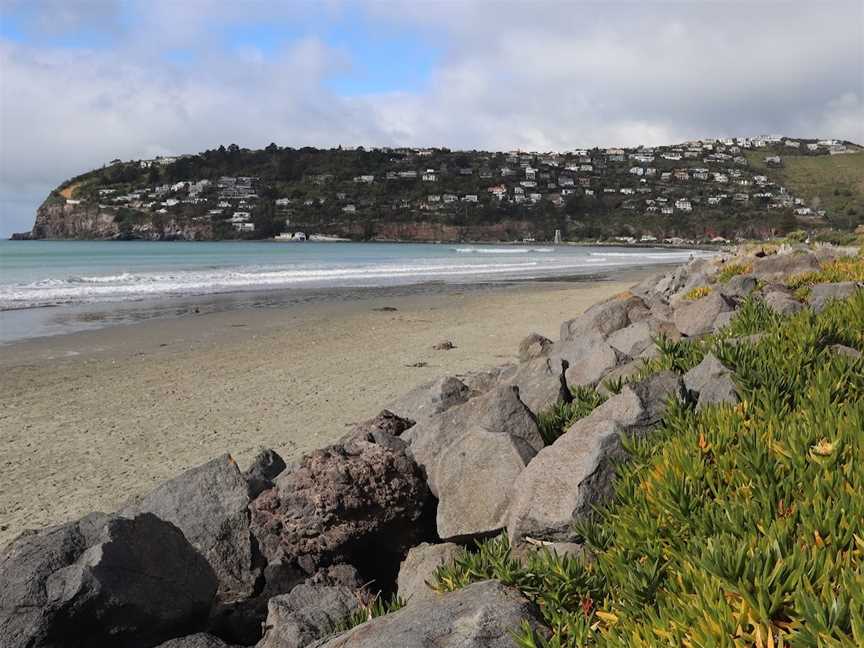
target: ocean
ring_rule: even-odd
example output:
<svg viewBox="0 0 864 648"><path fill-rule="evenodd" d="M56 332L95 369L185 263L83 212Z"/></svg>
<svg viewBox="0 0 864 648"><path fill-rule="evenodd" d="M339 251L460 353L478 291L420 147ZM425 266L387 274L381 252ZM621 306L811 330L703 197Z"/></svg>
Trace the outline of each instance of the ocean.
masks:
<svg viewBox="0 0 864 648"><path fill-rule="evenodd" d="M682 262L692 256L710 253L683 249L570 246L352 243L73 241L1 241L0 246L0 342L29 337L59 333L103 324L171 312L183 303L208 296L233 295L234 304L242 293L296 295L331 289L389 288L432 283L485 284L491 282L595 275L621 269ZM42 311L50 309L51 315L14 315L23 311Z"/></svg>

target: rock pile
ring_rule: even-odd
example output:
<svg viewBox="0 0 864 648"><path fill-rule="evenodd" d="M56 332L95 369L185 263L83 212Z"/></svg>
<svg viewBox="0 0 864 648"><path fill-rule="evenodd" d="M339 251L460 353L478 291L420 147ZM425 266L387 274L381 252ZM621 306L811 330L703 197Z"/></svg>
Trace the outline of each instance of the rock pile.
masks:
<svg viewBox="0 0 864 648"><path fill-rule="evenodd" d="M846 297L862 286L852 283L815 285L803 302L782 284L788 276L816 269L829 252L792 251L743 261L751 271L718 282L717 274L729 260L697 260L634 287L563 323L557 342L533 333L518 347L518 363L464 376L448 376L414 389L376 417L353 428L339 443L314 451L290 466L272 450L264 450L244 473L227 454L187 471L108 515L96 513L67 524L22 534L0 553L0 648L108 647L219 648L256 645L260 648L473 646L489 648L514 645L511 631L524 620L539 628L539 611L516 591L492 580L448 594L439 594L430 587L435 569L472 541L505 531L514 545L549 543L579 553L574 525L612 494L616 464L627 459L621 438L648 433L675 399L702 407L739 400L731 371L712 354L684 375L664 370L637 380L643 361L656 354L656 337L683 340L701 337L728 323L743 300L754 294L779 314L822 308L832 299ZM579 386L595 387L607 400L546 446L537 416ZM397 594L408 603L405 608L338 634L352 616L366 614L374 597ZM838 346L837 353L858 352Z"/></svg>

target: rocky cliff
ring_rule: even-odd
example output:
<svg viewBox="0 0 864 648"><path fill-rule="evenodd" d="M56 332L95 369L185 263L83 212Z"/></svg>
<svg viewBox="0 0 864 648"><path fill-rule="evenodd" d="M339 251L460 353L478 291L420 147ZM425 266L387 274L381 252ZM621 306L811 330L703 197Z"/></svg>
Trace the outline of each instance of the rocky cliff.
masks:
<svg viewBox="0 0 864 648"><path fill-rule="evenodd" d="M66 203L48 198L38 209L35 222L29 238L34 239L133 239L156 240L208 240L213 238L213 231L209 222L184 222L173 217L163 218L160 214L130 222L123 220L117 210L105 209L97 205Z"/></svg>

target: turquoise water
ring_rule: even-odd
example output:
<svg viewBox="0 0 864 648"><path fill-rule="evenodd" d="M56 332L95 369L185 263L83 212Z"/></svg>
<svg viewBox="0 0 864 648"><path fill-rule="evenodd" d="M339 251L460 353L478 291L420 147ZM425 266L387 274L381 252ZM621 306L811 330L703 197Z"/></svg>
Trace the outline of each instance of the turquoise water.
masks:
<svg viewBox="0 0 864 648"><path fill-rule="evenodd" d="M427 244L221 242L0 241L0 311L72 304L138 301L148 299L276 289L402 285L438 281L458 283L590 274L611 269L684 261L694 252L687 250L559 246L498 246Z"/></svg>
<svg viewBox="0 0 864 648"><path fill-rule="evenodd" d="M361 299L372 293L386 297L422 292L435 293L447 290L450 283L481 290L498 282L535 278L593 276L630 268L681 262L700 251L608 247L350 243L41 241L1 241L0 246L0 344L158 318L228 310L292 306L324 301Z"/></svg>

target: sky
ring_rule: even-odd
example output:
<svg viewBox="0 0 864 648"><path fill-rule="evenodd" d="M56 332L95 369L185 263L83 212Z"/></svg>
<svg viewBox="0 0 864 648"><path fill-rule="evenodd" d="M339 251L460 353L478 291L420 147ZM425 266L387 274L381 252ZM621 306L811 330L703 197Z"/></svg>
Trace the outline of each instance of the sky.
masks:
<svg viewBox="0 0 864 648"><path fill-rule="evenodd" d="M592 146L656 145L697 138L764 134L839 138L864 143L864 2L857 0L538 1L430 1L116 0L0 0L0 236L30 229L39 203L61 181L116 158L133 159L200 151L232 143L255 149L274 142L282 146L445 146L455 149L560 151Z"/></svg>

